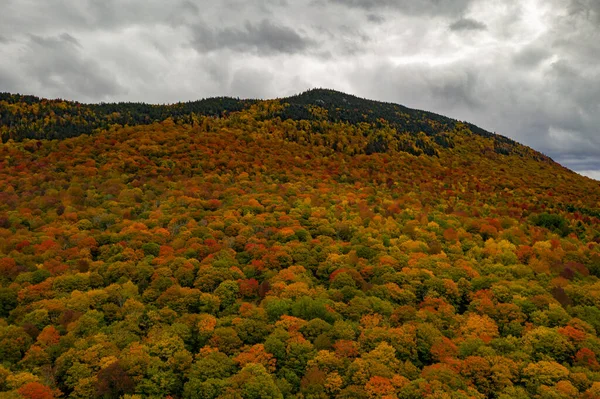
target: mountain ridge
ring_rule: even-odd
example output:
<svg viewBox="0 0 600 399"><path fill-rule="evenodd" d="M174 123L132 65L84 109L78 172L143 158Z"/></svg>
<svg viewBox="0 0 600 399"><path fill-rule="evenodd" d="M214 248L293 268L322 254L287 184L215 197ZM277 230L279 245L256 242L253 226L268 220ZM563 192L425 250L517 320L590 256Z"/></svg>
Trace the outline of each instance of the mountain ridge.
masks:
<svg viewBox="0 0 600 399"><path fill-rule="evenodd" d="M344 122L352 124L369 123L379 126L382 119L399 132L416 135L422 132L427 136L433 138L442 147L453 146L446 133L451 132L460 124L466 126L471 132L480 136L494 139L494 151L503 154L510 154L518 143L510 138L487 131L473 124L424 110L414 109L395 103L372 100L330 89L315 88L292 96L277 98L272 100L244 99L223 96L170 104L153 104L130 102L88 104L60 99L51 100L28 95L0 93L0 136L4 142L10 139L17 140L41 138L56 139L92 133L100 129L105 129L112 125L145 125L171 118L178 123L193 123L195 117L202 116L218 117L247 109L251 106L266 101L277 101L286 105L279 113L268 116L296 120L315 120L323 117L312 112L316 106L327 110L327 120L334 122ZM33 109L37 103L37 110L25 110L16 114L21 117L30 115L30 119L23 123L10 112L11 106L22 104ZM55 122L51 120L46 123L36 123L36 119L44 117L49 114L58 115L59 120ZM82 115L77 121L60 119L61 114ZM540 159L551 160L546 156L540 153ZM373 150L378 151L377 145L373 145Z"/></svg>

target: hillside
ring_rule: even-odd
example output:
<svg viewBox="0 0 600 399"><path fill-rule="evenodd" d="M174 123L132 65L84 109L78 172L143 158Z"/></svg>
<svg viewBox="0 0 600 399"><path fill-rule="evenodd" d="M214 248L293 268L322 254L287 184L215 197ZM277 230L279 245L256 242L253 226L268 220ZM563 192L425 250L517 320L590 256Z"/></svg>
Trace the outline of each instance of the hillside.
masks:
<svg viewBox="0 0 600 399"><path fill-rule="evenodd" d="M600 398L600 184L563 168L537 151L463 122L397 105L370 101L327 90L314 90L289 98L266 101L221 98L164 106L137 104L86 104L5 94L0 97L0 267L0 396L4 398L387 398Z"/></svg>
<svg viewBox="0 0 600 399"><path fill-rule="evenodd" d="M225 97L213 98L190 102L167 105L154 105L138 103L98 104L85 104L60 100L47 100L32 96L13 95L9 93L0 93L0 137L4 143L10 139L19 141L25 139L61 139L95 132L113 126L125 126L146 125L172 118L177 124L192 124L203 116L221 116L246 109L259 102L255 100L243 100ZM377 128L391 127L401 134L417 135L421 133L430 138L442 147L452 147L453 143L447 132L453 131L460 122L429 112L411 109L400 105L368 100L332 90L314 89L298 95L278 100L284 107L268 115L269 118L316 121L323 120L353 124L366 123ZM472 133L494 139L494 151L509 155L517 143L505 137L488 132L472 124L463 123ZM418 155L421 151L433 155L432 148L417 139L417 150L409 146L401 149ZM377 143L368 151L381 152L387 150L385 143Z"/></svg>

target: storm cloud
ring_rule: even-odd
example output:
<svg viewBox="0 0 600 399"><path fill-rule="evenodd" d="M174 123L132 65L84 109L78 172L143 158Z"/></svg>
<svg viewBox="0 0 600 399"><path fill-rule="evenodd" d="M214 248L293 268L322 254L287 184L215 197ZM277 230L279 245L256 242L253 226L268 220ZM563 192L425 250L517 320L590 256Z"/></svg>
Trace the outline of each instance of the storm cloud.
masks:
<svg viewBox="0 0 600 399"><path fill-rule="evenodd" d="M384 9L399 11L405 14L420 15L456 15L461 13L467 9L472 0L422 0L418 1L410 0L330 0L331 3L351 7L369 10Z"/></svg>
<svg viewBox="0 0 600 399"><path fill-rule="evenodd" d="M483 23L469 18L462 18L450 24L450 30L454 31L467 30L485 30L487 26Z"/></svg>
<svg viewBox="0 0 600 399"><path fill-rule="evenodd" d="M108 98L126 92L113 75L94 59L87 57L81 53L81 45L76 38L66 32L56 37L43 37L31 34L19 57L22 65L21 71L27 76L36 76L40 87L52 91L57 96L67 98L78 97L97 98Z"/></svg>
<svg viewBox="0 0 600 399"><path fill-rule="evenodd" d="M596 178L600 176L600 38L600 3L596 0L282 0L225 0L217 2L202 0L105 0L75 0L29 1L5 0L0 18L0 90L86 101L138 101L165 103L222 95L268 98L290 95L314 87L327 87L374 99L398 103L468 121L531 146L568 167Z"/></svg>
<svg viewBox="0 0 600 399"><path fill-rule="evenodd" d="M204 24L200 24L194 27L193 38L192 45L200 52L219 51L217 50L229 49L240 53L247 52L256 52L259 54L268 55L281 53L290 54L302 52L314 44L310 38L303 37L297 32L291 28L277 25L268 20L263 20L255 25L249 22L245 23L242 29L233 27L222 29L212 29Z"/></svg>

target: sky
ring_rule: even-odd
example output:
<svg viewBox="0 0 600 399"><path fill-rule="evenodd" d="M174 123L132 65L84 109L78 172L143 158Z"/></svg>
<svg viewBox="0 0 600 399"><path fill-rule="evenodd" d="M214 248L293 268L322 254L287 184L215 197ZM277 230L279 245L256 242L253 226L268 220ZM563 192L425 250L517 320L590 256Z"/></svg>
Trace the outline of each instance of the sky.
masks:
<svg viewBox="0 0 600 399"><path fill-rule="evenodd" d="M370 99L392 102L453 117L514 139L552 157L557 162L600 181L600 0L169 0L2 0L0 19L0 91L90 102L137 101L152 103L170 103L225 95L243 98L275 98L295 94L315 87L335 89Z"/></svg>

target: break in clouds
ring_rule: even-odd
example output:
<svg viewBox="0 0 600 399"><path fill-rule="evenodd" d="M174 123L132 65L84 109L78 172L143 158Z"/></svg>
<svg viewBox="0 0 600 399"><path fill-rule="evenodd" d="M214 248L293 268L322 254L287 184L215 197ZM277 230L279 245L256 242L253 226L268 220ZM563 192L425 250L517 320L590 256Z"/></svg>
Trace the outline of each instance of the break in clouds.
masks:
<svg viewBox="0 0 600 399"><path fill-rule="evenodd" d="M83 101L140 101L158 103L184 101L219 95L260 98L282 97L314 87L326 87L373 99L393 102L466 120L542 151L567 167L600 179L600 65L600 3L596 0L305 0L301 1L269 0L246 1L154 0L73 0L31 1L5 0L0 19L0 90Z"/></svg>

